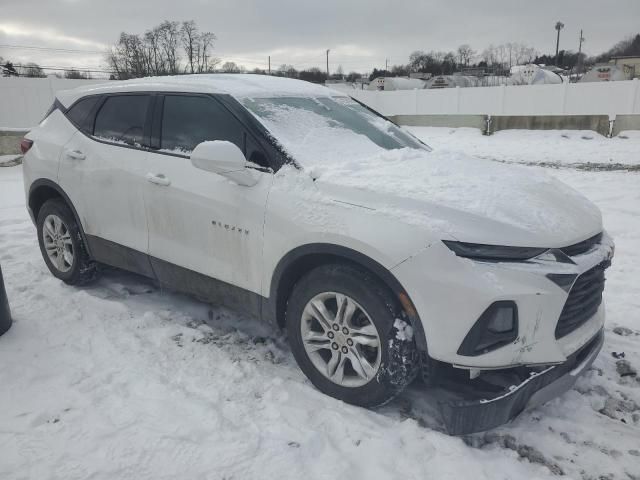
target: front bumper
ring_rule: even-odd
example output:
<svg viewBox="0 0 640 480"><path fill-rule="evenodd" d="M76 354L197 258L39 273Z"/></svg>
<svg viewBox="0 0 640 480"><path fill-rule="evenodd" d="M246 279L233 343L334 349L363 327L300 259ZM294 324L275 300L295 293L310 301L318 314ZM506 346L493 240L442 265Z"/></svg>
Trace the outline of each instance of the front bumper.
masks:
<svg viewBox="0 0 640 480"><path fill-rule="evenodd" d="M590 341L603 327L605 316L604 301L590 318L567 335L557 338L554 332L569 293L548 278L547 274L566 274L578 276L612 258L614 249L613 241L605 233L597 246L586 253L569 257L553 249L534 259L522 262L484 262L458 257L441 243L434 243L420 253L393 268L392 272L403 286L414 305L423 328L427 353L432 359L461 368L478 370L507 369L514 367L561 364ZM492 304L499 301L511 301L517 304L519 328L516 340L497 349L475 356L462 355L458 353L461 344L482 313Z"/></svg>
<svg viewBox="0 0 640 480"><path fill-rule="evenodd" d="M537 369L512 369L508 371L495 371L474 380L450 380L441 382L439 387L449 399L439 402L440 411L446 431L453 436L485 431L503 424L513 419L523 411L540 405L558 396L571 389L579 376L588 370L602 348L604 337L602 330L584 346L573 354L563 364ZM519 379L519 383L511 383L515 379Z"/></svg>

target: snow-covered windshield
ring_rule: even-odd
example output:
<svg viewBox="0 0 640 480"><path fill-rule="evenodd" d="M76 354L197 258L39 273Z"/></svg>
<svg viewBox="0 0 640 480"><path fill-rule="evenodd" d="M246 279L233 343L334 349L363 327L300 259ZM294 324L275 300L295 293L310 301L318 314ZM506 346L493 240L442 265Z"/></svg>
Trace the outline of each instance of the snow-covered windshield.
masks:
<svg viewBox="0 0 640 480"><path fill-rule="evenodd" d="M424 150L429 150L427 146L392 123L374 114L348 97L277 97L275 98L246 98L242 100L243 105L255 115L292 157L305 166L315 166L330 161L335 161L346 156L350 158L375 155L385 151L406 148Z"/></svg>

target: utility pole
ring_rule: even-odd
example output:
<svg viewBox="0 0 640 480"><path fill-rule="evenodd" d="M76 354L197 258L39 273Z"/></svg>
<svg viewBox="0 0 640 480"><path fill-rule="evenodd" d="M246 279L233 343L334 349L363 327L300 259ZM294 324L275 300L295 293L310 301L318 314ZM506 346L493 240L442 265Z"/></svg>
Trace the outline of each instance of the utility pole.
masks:
<svg viewBox="0 0 640 480"><path fill-rule="evenodd" d="M555 26L555 28L557 31L557 37L556 52L556 56L555 60L556 62L556 66L558 66L558 62L559 58L558 59L559 51L559 44L560 32L564 27L565 26L562 22L558 21Z"/></svg>
<svg viewBox="0 0 640 480"><path fill-rule="evenodd" d="M329 76L329 55L330 49L327 49L326 52L326 69L327 79Z"/></svg>
<svg viewBox="0 0 640 480"><path fill-rule="evenodd" d="M582 45L585 40L584 36L583 35L583 31L581 28L579 40L578 62L578 74L581 72L583 64L582 56L581 51Z"/></svg>
<svg viewBox="0 0 640 480"><path fill-rule="evenodd" d="M270 56L268 56L268 74L271 75L270 59Z"/></svg>
<svg viewBox="0 0 640 480"><path fill-rule="evenodd" d="M388 72L388 58L386 58L385 61L385 72Z"/></svg>

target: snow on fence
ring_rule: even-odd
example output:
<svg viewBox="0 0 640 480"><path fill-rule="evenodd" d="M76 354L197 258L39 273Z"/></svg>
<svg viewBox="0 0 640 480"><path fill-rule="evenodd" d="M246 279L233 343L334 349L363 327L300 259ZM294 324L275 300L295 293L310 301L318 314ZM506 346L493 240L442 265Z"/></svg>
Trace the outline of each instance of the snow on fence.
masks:
<svg viewBox="0 0 640 480"><path fill-rule="evenodd" d="M349 90L348 94L386 116L407 115L510 115L514 116L553 115L607 115L612 120L618 115L640 114L640 81L637 79L628 81L518 86L503 86L475 88L460 88L383 91Z"/></svg>

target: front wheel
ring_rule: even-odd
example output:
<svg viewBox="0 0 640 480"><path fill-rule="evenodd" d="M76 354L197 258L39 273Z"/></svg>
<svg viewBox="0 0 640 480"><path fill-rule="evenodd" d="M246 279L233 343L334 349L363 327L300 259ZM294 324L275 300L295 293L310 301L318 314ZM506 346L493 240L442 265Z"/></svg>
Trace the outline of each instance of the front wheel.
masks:
<svg viewBox="0 0 640 480"><path fill-rule="evenodd" d="M384 404L398 394L415 377L415 346L393 296L377 279L367 272L351 266L338 264L318 267L307 274L294 287L287 308L287 330L294 355L301 369L318 389L327 394L353 404L370 407Z"/></svg>

